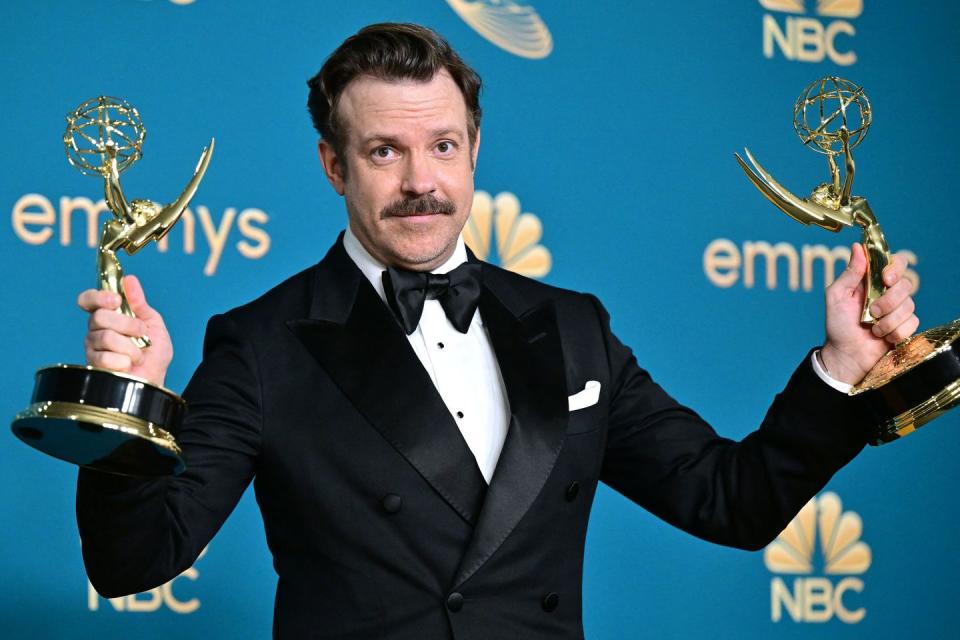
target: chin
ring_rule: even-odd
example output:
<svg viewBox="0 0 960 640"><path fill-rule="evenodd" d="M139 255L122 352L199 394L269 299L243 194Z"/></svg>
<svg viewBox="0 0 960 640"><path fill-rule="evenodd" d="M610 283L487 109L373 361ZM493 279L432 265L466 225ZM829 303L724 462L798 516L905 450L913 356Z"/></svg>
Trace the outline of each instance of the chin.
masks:
<svg viewBox="0 0 960 640"><path fill-rule="evenodd" d="M413 246L409 245L402 247L396 247L394 253L395 260L399 266L404 266L414 268L424 265L430 265L430 269L438 265L448 258L447 253L452 251L455 245L456 239L452 242L447 244L439 243L432 243L424 245Z"/></svg>

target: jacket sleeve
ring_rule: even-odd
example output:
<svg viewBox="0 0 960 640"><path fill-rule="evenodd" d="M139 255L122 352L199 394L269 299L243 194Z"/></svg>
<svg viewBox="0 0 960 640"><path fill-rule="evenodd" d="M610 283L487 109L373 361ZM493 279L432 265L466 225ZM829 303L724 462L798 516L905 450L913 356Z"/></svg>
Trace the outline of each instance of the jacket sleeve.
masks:
<svg viewBox="0 0 960 640"><path fill-rule="evenodd" d="M187 467L181 476L147 480L80 469L77 490L77 515L84 561L90 581L101 595L111 597L148 590L177 576L192 564L236 505L255 472L261 433L261 397L256 356L250 342L243 337L235 323L226 316L214 316L208 324L202 361L183 394L187 404L187 415L177 436Z"/></svg>
<svg viewBox="0 0 960 640"><path fill-rule="evenodd" d="M669 523L708 541L748 549L760 549L770 542L841 467L857 455L867 441L869 424L858 400L834 390L815 375L807 355L782 392L776 396L759 428L739 442L720 437L698 414L676 402L638 365L631 351L610 332L608 314L594 298L604 334L612 384L607 440L600 480Z"/></svg>

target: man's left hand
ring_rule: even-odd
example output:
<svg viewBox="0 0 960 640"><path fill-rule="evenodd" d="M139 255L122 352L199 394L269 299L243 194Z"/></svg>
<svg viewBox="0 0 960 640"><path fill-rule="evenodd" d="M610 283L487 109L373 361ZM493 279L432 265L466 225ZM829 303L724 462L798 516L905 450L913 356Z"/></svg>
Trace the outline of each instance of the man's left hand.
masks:
<svg viewBox="0 0 960 640"><path fill-rule="evenodd" d="M906 258L901 254L894 255L891 262L883 271L883 281L887 288L884 294L869 308L876 321L873 325L865 325L860 322L865 291L864 279L867 266L867 259L862 245L856 243L852 248L851 259L846 269L826 290L826 342L821 351L822 361L829 375L836 380L850 384L857 384L876 363L892 346L913 334L919 326L919 319L914 313L915 306L911 294L914 284L907 278L903 277L907 266Z"/></svg>

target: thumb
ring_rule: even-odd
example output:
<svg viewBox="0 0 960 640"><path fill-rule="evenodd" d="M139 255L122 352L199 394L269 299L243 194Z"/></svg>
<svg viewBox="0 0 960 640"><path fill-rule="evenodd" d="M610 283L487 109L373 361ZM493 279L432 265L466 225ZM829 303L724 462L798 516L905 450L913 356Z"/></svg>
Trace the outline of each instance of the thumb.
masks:
<svg viewBox="0 0 960 640"><path fill-rule="evenodd" d="M138 318L145 321L151 320L159 315L153 308L148 305L143 289L138 279L135 276L129 275L123 278L123 282L124 292L131 309Z"/></svg>
<svg viewBox="0 0 960 640"><path fill-rule="evenodd" d="M838 286L844 289L855 289L863 279L867 268L867 260L862 244L856 243L851 246L851 257L846 269L840 275L835 281Z"/></svg>

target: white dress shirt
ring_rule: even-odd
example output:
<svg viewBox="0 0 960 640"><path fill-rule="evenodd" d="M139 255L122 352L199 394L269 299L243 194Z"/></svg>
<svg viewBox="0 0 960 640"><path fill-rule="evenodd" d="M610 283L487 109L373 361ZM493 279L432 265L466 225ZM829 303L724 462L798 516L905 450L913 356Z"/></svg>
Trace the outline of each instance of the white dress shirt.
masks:
<svg viewBox="0 0 960 640"><path fill-rule="evenodd" d="M510 418L510 412L504 383L492 345L478 308L465 335L451 325L438 299L427 299L418 327L407 339L427 372L475 458L482 474L489 485L505 440ZM347 226L343 240L345 250L382 299L386 300L381 275L386 267L373 258ZM439 274L447 273L468 260L463 240L459 238L451 259L432 271Z"/></svg>
<svg viewBox="0 0 960 640"><path fill-rule="evenodd" d="M814 370L819 377L827 384L836 390L842 393L848 393L853 385L832 378L821 363L821 359L818 357L820 350L816 350L811 356L811 363Z"/></svg>
<svg viewBox="0 0 960 640"><path fill-rule="evenodd" d="M462 335L450 322L437 299L427 299L417 329L407 337L411 346L427 372L475 458L482 474L489 485L505 440L510 418L510 411L505 388L497 360L479 310L474 315L467 333ZM344 234L343 244L347 253L386 304L382 275L386 268L368 253L348 226ZM440 274L447 273L467 260L465 245L461 236L450 259L432 272ZM811 364L818 377L834 389L846 393L852 386L832 378L825 370L814 352L811 356Z"/></svg>

